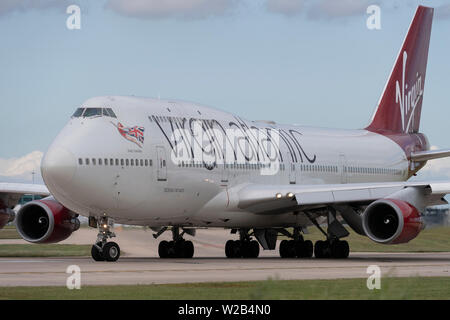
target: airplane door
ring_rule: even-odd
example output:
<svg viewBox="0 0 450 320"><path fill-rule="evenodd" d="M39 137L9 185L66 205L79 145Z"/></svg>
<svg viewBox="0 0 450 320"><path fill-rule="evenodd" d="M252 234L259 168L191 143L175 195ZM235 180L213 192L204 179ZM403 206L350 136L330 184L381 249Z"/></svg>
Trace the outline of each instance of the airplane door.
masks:
<svg viewBox="0 0 450 320"><path fill-rule="evenodd" d="M228 184L229 174L228 166L229 166L228 164L224 163L223 166L221 181L221 182L223 185L227 185Z"/></svg>
<svg viewBox="0 0 450 320"><path fill-rule="evenodd" d="M340 154L339 156L339 160L341 173L341 183L345 184L346 182L347 184L347 180L346 163L346 158L344 154Z"/></svg>
<svg viewBox="0 0 450 320"><path fill-rule="evenodd" d="M289 183L292 184L296 184L296 170L295 165L292 159L290 150L286 154L286 161L285 161L289 176Z"/></svg>
<svg viewBox="0 0 450 320"><path fill-rule="evenodd" d="M157 146L156 148L157 162L156 167L157 165L157 180L160 181L167 181L167 161L165 148L161 146Z"/></svg>
<svg viewBox="0 0 450 320"><path fill-rule="evenodd" d="M293 163L291 163L287 166L289 166L289 180L290 184L296 184L296 171L295 164Z"/></svg>

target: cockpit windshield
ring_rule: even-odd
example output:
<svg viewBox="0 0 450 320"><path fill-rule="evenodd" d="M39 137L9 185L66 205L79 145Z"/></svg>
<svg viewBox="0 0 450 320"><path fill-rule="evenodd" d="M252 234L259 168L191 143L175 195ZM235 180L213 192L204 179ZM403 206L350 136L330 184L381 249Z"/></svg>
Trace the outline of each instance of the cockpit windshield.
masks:
<svg viewBox="0 0 450 320"><path fill-rule="evenodd" d="M117 118L115 114L111 108L78 108L72 116L72 118L76 118L81 117L85 118L90 117L99 117L104 116L108 117Z"/></svg>

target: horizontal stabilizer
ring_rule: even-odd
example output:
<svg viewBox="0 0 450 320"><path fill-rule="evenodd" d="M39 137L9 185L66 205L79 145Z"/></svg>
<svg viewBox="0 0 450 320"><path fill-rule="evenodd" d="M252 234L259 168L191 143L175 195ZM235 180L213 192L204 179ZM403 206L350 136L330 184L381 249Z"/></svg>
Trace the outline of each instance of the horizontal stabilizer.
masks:
<svg viewBox="0 0 450 320"><path fill-rule="evenodd" d="M450 157L450 149L445 149L443 150L432 150L415 152L411 153L410 157L412 161L424 161L441 158L448 157Z"/></svg>

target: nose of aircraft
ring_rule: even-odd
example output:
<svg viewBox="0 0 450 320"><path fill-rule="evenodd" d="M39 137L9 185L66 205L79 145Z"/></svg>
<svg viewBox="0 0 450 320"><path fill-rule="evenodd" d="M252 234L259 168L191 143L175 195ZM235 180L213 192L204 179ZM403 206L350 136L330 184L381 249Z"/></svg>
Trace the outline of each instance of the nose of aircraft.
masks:
<svg viewBox="0 0 450 320"><path fill-rule="evenodd" d="M75 157L71 152L66 149L62 147L56 146L52 146L47 152L44 157L41 164L41 170L42 176L45 182L48 187L52 186L56 186L62 188L72 181L76 168L76 161Z"/></svg>

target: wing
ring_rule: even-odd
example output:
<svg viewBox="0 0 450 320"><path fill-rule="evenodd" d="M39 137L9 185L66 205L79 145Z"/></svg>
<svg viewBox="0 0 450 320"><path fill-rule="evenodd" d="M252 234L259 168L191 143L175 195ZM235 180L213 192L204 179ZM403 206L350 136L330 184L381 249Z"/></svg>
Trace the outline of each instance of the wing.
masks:
<svg viewBox="0 0 450 320"><path fill-rule="evenodd" d="M235 190L238 200L237 205L240 209L259 214L274 214L292 211L300 211L332 205L344 204L361 205L367 205L376 200L388 197L396 192L409 187L417 189L424 197L425 201L424 205L428 206L440 204L447 204L447 202L443 197L450 192L450 181L443 182L439 181L437 182L406 182L372 183L338 184L320 185L266 185L250 184L241 186L239 190Z"/></svg>
<svg viewBox="0 0 450 320"><path fill-rule="evenodd" d="M46 196L50 195L49 191L45 185L32 184L12 183L0 183L0 207L7 208L13 208L24 194L38 195L42 196Z"/></svg>

